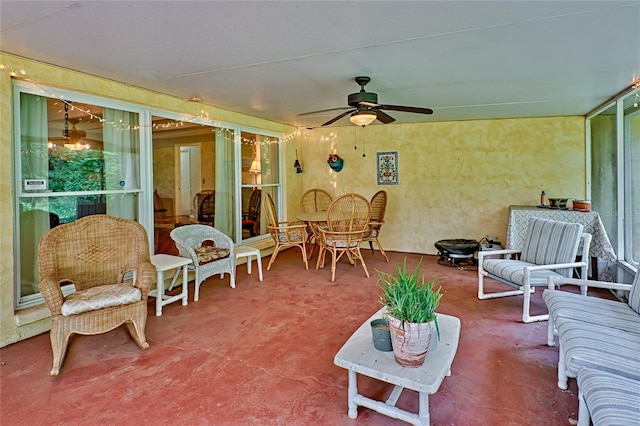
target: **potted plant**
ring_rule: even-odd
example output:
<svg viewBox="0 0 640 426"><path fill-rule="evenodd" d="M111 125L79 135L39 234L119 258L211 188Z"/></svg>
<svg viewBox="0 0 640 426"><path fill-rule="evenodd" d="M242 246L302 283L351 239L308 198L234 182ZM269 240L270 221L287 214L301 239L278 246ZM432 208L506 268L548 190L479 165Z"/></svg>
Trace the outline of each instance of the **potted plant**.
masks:
<svg viewBox="0 0 640 426"><path fill-rule="evenodd" d="M437 321L436 310L442 296L440 286L434 291L434 285L441 277L426 281L424 277L419 270L422 258L412 273L407 272L406 256L403 265L394 264L395 274L377 271L382 292L380 299L381 305L385 307L389 322L394 355L397 362L406 367L418 367L424 364L434 327L439 340L439 330Z"/></svg>

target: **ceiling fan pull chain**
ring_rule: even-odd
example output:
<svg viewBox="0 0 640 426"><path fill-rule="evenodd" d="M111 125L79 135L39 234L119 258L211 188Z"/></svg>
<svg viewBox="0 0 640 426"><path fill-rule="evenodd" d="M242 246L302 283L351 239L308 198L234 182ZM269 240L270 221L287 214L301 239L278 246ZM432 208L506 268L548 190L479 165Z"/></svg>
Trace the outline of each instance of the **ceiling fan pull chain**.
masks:
<svg viewBox="0 0 640 426"><path fill-rule="evenodd" d="M354 150L357 150L357 126L354 130Z"/></svg>

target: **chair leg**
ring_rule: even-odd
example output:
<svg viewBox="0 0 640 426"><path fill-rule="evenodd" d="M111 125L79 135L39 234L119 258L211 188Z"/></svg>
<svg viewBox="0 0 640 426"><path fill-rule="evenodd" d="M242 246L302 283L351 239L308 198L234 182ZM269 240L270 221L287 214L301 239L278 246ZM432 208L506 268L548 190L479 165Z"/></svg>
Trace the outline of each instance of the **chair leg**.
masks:
<svg viewBox="0 0 640 426"><path fill-rule="evenodd" d="M319 245L319 250L318 259L316 263L316 270L318 270L321 266L323 269L325 262L325 258L326 252L327 250L325 246L321 245L320 247Z"/></svg>
<svg viewBox="0 0 640 426"><path fill-rule="evenodd" d="M523 310L522 323L529 323L547 320L550 316L547 314L532 316L530 314L530 305L531 293L535 292L535 287L533 288L525 284L523 291Z"/></svg>
<svg viewBox="0 0 640 426"><path fill-rule="evenodd" d="M50 373L51 376L56 376L58 375L65 356L69 340L72 333L67 331L60 330L61 327L54 320L50 334L50 337L53 355L53 364Z"/></svg>
<svg viewBox="0 0 640 426"><path fill-rule="evenodd" d="M304 261L306 270L308 270L308 260L306 251L306 247L303 241L303 244L300 246L302 254L303 260Z"/></svg>
<svg viewBox="0 0 640 426"><path fill-rule="evenodd" d="M368 279L370 276L364 260L362 256L362 254L359 247L357 247L357 254L360 261L362 265L364 270L367 277Z"/></svg>
<svg viewBox="0 0 640 426"><path fill-rule="evenodd" d="M338 259L336 255L336 251L334 250L332 250L332 261L331 270L332 276L331 281L333 282L335 281L335 277L336 265Z"/></svg>
<svg viewBox="0 0 640 426"><path fill-rule="evenodd" d="M275 260L279 251L281 247L280 244L276 244L269 263L267 267L267 271L269 271L271 266Z"/></svg>
<svg viewBox="0 0 640 426"><path fill-rule="evenodd" d="M555 346L555 327L553 319L553 318L549 313L548 321L547 338L548 340L547 345L552 347Z"/></svg>
<svg viewBox="0 0 640 426"><path fill-rule="evenodd" d="M389 261L389 259L380 243L378 239L376 237L376 243L381 253L385 258L388 263Z"/></svg>
<svg viewBox="0 0 640 426"><path fill-rule="evenodd" d="M568 377L566 373L566 369L565 358L563 352L562 344L560 341L559 346L559 350L558 373L558 380L557 385L560 389L567 390L568 386Z"/></svg>
<svg viewBox="0 0 640 426"><path fill-rule="evenodd" d="M144 350L150 347L146 339L145 333L146 321L146 308L143 316L138 314L138 318L126 322L126 326L130 334L136 343L140 348Z"/></svg>
<svg viewBox="0 0 640 426"><path fill-rule="evenodd" d="M578 417L577 426L589 426L591 423L591 419L590 415L583 393L578 388L578 398L579 402Z"/></svg>
<svg viewBox="0 0 640 426"><path fill-rule="evenodd" d="M199 299L199 292L200 286L202 283L202 282L199 277L198 269L196 269L195 272L195 277L194 288L195 286L194 295L194 302L197 302Z"/></svg>

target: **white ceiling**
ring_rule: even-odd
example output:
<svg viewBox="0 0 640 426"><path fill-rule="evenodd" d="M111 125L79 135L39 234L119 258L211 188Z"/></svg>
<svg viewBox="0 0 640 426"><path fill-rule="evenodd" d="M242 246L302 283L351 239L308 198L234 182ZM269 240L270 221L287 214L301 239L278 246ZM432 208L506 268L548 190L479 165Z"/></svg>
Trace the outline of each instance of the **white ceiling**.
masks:
<svg viewBox="0 0 640 426"><path fill-rule="evenodd" d="M584 115L640 78L640 1L426 1L412 2L390 1L347 2L319 1L4 1L0 1L0 47L2 51L85 72L184 98L201 97L203 103L296 126L318 126L341 111L300 117L299 113L347 106L347 95L360 89L352 79L361 74L373 78L366 90L378 93L380 103L434 108L433 116L391 111L398 123L541 116ZM334 125L350 125L346 117Z"/></svg>

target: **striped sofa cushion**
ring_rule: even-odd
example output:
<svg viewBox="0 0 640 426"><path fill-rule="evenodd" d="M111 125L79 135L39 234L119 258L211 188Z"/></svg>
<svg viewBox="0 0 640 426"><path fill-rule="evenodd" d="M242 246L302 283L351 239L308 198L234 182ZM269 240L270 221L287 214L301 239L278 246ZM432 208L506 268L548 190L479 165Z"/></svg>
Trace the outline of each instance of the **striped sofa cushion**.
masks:
<svg viewBox="0 0 640 426"><path fill-rule="evenodd" d="M538 218L531 218L526 232L521 254L520 260L538 265L567 263L576 261L575 260L583 228L582 224L562 222ZM572 277L572 267L556 271L566 277Z"/></svg>
<svg viewBox="0 0 640 426"><path fill-rule="evenodd" d="M613 328L633 333L640 334L640 315L623 302L578 294L565 291L546 289L543 294L543 298L548 309L551 320L555 323L560 317Z"/></svg>
<svg viewBox="0 0 640 426"><path fill-rule="evenodd" d="M562 352L560 356L564 356L567 377L576 377L579 371L584 368L591 368L608 372L635 380L640 380L640 335L597 325L582 322L560 317L556 323Z"/></svg>
<svg viewBox="0 0 640 426"><path fill-rule="evenodd" d="M632 288L629 295L628 304L634 311L640 314L640 271L637 272L632 285Z"/></svg>
<svg viewBox="0 0 640 426"><path fill-rule="evenodd" d="M640 381L633 380L594 369L584 368L578 373L577 382L581 397L580 405L585 407L592 420L594 426L609 425L636 425L640 423ZM582 418L583 413L581 409L579 424L589 424L587 419Z"/></svg>
<svg viewBox="0 0 640 426"><path fill-rule="evenodd" d="M514 286L513 283L517 283L517 287L524 285L524 268L527 266L537 266L527 262L508 259L485 259L482 266L485 271L488 272L490 277L498 280L508 285ZM560 276L560 274L552 270L536 270L530 272L530 286L547 286L547 276Z"/></svg>

